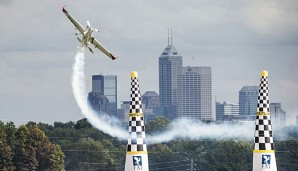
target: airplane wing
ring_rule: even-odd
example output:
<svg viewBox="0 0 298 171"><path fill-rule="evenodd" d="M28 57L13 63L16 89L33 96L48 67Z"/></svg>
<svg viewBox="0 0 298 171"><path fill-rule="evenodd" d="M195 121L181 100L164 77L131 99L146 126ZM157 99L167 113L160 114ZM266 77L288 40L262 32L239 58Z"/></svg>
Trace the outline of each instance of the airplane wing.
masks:
<svg viewBox="0 0 298 171"><path fill-rule="evenodd" d="M80 32L81 33L83 34L85 29L82 25L69 14L67 10L66 12L65 5L62 10L63 12L69 19Z"/></svg>
<svg viewBox="0 0 298 171"><path fill-rule="evenodd" d="M100 50L109 57L113 60L114 60L118 57L116 57L112 54L104 47L103 46L102 44L93 37L92 37L90 42L97 48Z"/></svg>

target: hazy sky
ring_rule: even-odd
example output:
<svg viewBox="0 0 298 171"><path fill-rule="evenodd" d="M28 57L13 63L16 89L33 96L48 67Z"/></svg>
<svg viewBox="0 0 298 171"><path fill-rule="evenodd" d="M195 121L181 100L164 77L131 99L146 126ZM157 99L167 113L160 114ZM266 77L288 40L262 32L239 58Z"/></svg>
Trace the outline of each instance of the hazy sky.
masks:
<svg viewBox="0 0 298 171"><path fill-rule="evenodd" d="M86 51L86 74L87 88L91 90L91 76L95 74L118 75L118 101L129 100L130 86L130 72L134 70L138 71L142 93L149 90L158 91L158 57L167 45L167 31L169 27L173 28L174 45L183 57L183 66L212 66L213 95L219 102L224 100L238 104L238 91L245 85L258 85L260 73L264 68L269 71L270 102L282 102L282 108L287 112L289 123L294 124L294 116L298 114L298 0L292 0L224 0L205 1L197 0L146 0L110 0L106 1L92 0L88 1L78 0L74 1L66 0L28 0L24 1L16 0L0 0L0 7L0 114L0 120L21 123L31 120L52 123L56 121L65 122L71 120L75 121L83 117L74 99L70 83L73 61L79 44L74 35L76 31L74 27L62 12L62 6L66 5L67 9L83 26L88 19L93 27L98 28L102 32L93 34L105 47L121 58L112 61L99 51L95 50L95 55Z"/></svg>

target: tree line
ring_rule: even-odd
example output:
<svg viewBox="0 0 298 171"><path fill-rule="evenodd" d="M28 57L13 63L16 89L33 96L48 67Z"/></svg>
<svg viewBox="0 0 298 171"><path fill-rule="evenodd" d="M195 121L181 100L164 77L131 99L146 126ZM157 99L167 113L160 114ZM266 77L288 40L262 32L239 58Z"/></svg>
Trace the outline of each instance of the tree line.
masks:
<svg viewBox="0 0 298 171"><path fill-rule="evenodd" d="M11 122L5 124L0 121L0 170L68 170L72 171L87 170L110 171L123 171L125 162L126 148L127 141L122 141L114 138L94 128L88 123L86 119L82 119L76 122L71 121L66 123L56 122L52 125L41 123L35 123L31 122L18 128ZM149 169L153 171L158 170L166 171L183 170L189 170L192 164L194 170L227 171L239 171L252 169L252 157L253 141L243 141L239 140L235 141L215 141L209 140L193 141L185 139L181 139L166 143L154 144L148 144ZM280 130L289 136L286 140L274 140L276 153L277 166L279 171L286 171L297 170L298 166L298 127L287 127ZM169 127L169 121L163 117L158 118L146 124L146 134L150 134L165 130Z"/></svg>

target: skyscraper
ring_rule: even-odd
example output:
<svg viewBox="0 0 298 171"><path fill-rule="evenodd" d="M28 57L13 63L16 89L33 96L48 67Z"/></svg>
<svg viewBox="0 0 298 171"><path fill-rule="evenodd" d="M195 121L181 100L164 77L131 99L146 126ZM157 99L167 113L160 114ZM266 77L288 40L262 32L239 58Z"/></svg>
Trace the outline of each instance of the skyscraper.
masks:
<svg viewBox="0 0 298 171"><path fill-rule="evenodd" d="M117 76L113 75L109 75L105 76L101 75L93 75L92 78L92 90L88 95L88 99L93 109L99 113L100 111L116 117L117 115Z"/></svg>
<svg viewBox="0 0 298 171"><path fill-rule="evenodd" d="M281 103L270 103L270 107L271 119L272 123L277 127L284 127L286 124L286 113L281 107Z"/></svg>
<svg viewBox="0 0 298 171"><path fill-rule="evenodd" d="M102 95L104 94L104 76L102 75L93 75L92 78L92 92L94 93L98 93Z"/></svg>
<svg viewBox="0 0 298 171"><path fill-rule="evenodd" d="M239 115L244 117L248 119L254 119L255 115L256 107L257 109L258 95L258 86L244 86L239 92Z"/></svg>
<svg viewBox="0 0 298 171"><path fill-rule="evenodd" d="M207 120L212 120L212 100L211 71L211 67L192 67L188 66L182 68L182 74L178 74L178 78L177 83L178 87L177 96L177 101L178 109L177 111L178 117L186 117L194 119Z"/></svg>
<svg viewBox="0 0 298 171"><path fill-rule="evenodd" d="M169 119L174 119L176 114L177 96L177 75L181 73L182 63L182 57L178 52L176 48L172 45L172 38L171 41L169 36L168 45L162 53L159 58L159 85L160 105L164 107L165 107L165 113Z"/></svg>
<svg viewBox="0 0 298 171"><path fill-rule="evenodd" d="M106 96L109 101L111 112L110 110L110 115L115 116L116 118L117 114L117 76L113 75L107 75L105 76L104 77L104 95Z"/></svg>

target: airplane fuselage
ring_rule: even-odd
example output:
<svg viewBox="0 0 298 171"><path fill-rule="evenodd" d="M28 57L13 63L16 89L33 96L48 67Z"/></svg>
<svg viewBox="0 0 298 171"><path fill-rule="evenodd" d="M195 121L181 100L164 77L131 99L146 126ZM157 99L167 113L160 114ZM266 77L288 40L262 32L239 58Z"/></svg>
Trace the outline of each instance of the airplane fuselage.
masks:
<svg viewBox="0 0 298 171"><path fill-rule="evenodd" d="M86 45L90 44L92 41L93 36L92 35L94 31L94 30L89 27L87 27L83 34L82 40L81 44L82 43Z"/></svg>

